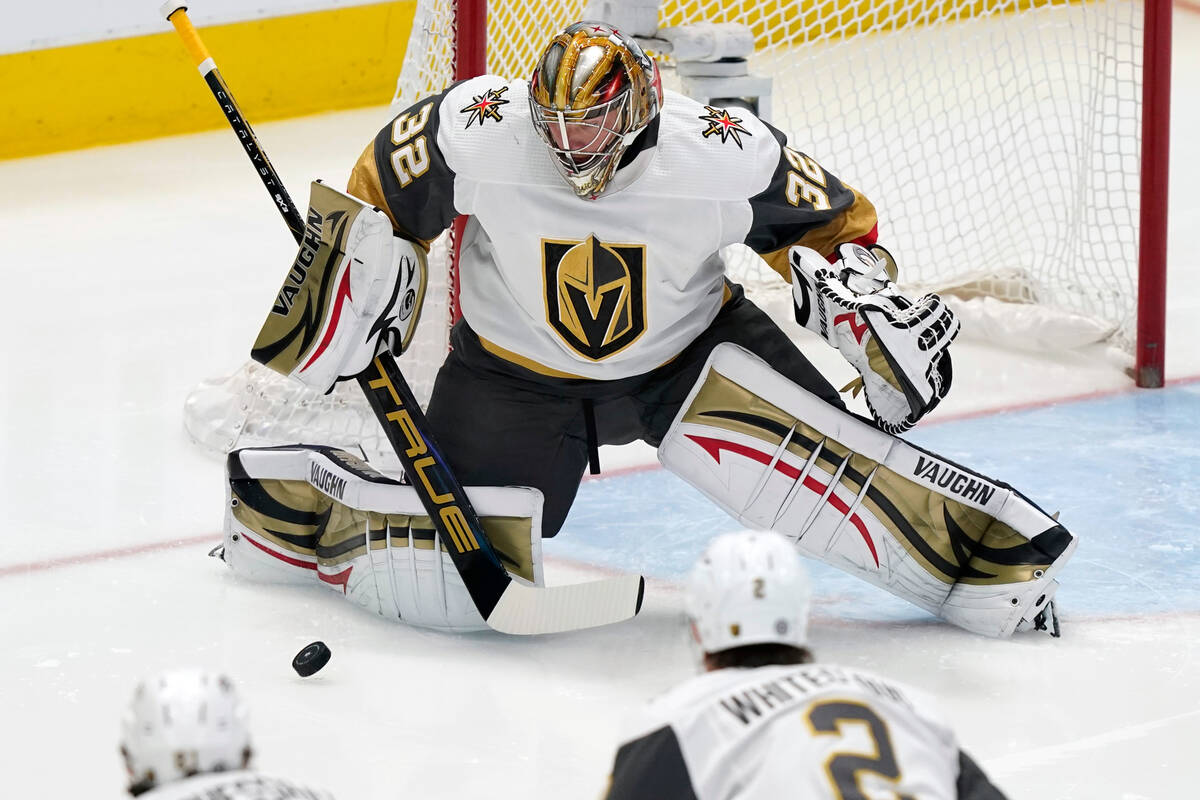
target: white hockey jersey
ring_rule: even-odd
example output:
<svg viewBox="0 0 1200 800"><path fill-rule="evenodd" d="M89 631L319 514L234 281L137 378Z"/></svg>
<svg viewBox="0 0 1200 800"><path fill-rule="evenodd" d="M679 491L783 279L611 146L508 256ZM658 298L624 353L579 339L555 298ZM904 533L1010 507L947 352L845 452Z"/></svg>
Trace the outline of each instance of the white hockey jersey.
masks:
<svg viewBox="0 0 1200 800"><path fill-rule="evenodd" d="M914 690L864 671L823 664L806 664L745 669L721 669L695 677L650 703L632 722L630 734L616 755L608 798L615 800L709 800L801 798L820 800L859 798L866 800L1004 800L970 758L961 752L952 731L933 709L930 700Z"/></svg>
<svg viewBox="0 0 1200 800"><path fill-rule="evenodd" d="M333 796L325 792L304 787L287 780L263 775L251 770L207 773L162 785L148 792L138 795L139 800L333 800Z"/></svg>
<svg viewBox="0 0 1200 800"><path fill-rule="evenodd" d="M674 358L713 320L726 296L724 265L717 252L726 245L743 242L786 270L786 247L801 241L828 254L840 241L873 241L876 216L870 203L802 153L787 147L784 135L745 112L708 107L669 91L660 114L627 150L609 187L595 200L578 199L555 168L550 153L531 125L526 82L482 75L413 105L382 130L354 168L348 191L386 210L401 234L429 242L447 228L458 214L470 215L460 262L461 307L464 318L492 353L548 376L616 379L644 373Z"/></svg>

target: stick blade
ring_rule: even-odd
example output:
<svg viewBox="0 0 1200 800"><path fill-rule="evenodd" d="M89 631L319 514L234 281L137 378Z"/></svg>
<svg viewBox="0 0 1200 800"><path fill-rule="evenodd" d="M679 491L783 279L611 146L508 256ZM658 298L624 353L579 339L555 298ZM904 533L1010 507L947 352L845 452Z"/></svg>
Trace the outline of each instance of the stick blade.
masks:
<svg viewBox="0 0 1200 800"><path fill-rule="evenodd" d="M640 611L644 594L644 578L638 574L596 581L549 587L533 587L511 582L486 620L490 627L502 633L517 635L556 633L602 626L630 619Z"/></svg>

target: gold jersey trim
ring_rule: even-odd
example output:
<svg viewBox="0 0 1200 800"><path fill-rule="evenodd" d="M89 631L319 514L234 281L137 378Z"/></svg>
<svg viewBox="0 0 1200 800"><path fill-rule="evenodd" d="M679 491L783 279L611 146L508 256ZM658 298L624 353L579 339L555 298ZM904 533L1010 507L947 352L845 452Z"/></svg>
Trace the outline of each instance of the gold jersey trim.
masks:
<svg viewBox="0 0 1200 800"><path fill-rule="evenodd" d="M366 147L351 170L346 189L347 193L381 210L389 219L394 230L400 230L387 204L374 156L375 143L373 139ZM422 242L422 246L428 251L428 243Z"/></svg>
<svg viewBox="0 0 1200 800"><path fill-rule="evenodd" d="M852 187L846 185L855 198L852 205L828 223L807 233L797 241L777 250L760 255L770 267L783 277L786 282L791 283L792 277L788 254L789 249L794 246L804 246L812 249L827 257L833 254L837 245L855 240L871 232L877 224L876 210L871 202L863 195Z"/></svg>
<svg viewBox="0 0 1200 800"><path fill-rule="evenodd" d="M482 337L478 337L483 348L493 355L535 373L550 377L568 379L589 379L583 376L553 369L502 347Z"/></svg>
<svg viewBox="0 0 1200 800"><path fill-rule="evenodd" d="M580 380L601 380L554 369L534 360L508 350L493 342L479 335L478 339L482 347L491 354L503 360L521 367L537 374L554 378ZM732 298L732 292L728 284L723 286L722 305L728 303ZM661 363L656 369L671 363L677 355Z"/></svg>

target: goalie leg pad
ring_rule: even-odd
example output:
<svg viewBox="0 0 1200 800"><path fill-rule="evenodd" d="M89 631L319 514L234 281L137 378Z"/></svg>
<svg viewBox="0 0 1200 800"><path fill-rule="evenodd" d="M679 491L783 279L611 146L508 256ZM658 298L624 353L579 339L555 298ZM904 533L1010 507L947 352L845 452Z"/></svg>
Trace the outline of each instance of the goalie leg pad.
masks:
<svg viewBox="0 0 1200 800"><path fill-rule="evenodd" d="M996 637L1007 637L1046 608L1058 586L1054 578L1074 551L1077 539L1014 489L905 442L825 402L781 376L754 355L732 344L721 344L714 351L660 447L659 460L749 527L776 530L790 537L802 553L850 572L970 631Z"/></svg>
<svg viewBox="0 0 1200 800"><path fill-rule="evenodd" d="M417 323L426 287L426 258L423 250L393 235L391 224L386 215L351 196L314 181L305 233L297 256L252 349L252 358L277 372L291 376L320 393L331 389L338 380L358 375L385 346L398 356L409 344Z"/></svg>
<svg viewBox="0 0 1200 800"><path fill-rule="evenodd" d="M418 626L453 631L473 631L487 628L414 490L383 475L349 453L334 448L296 445L270 448L252 448L235 451L227 459L227 495L224 560L237 574L258 581L309 583L317 581L379 616ZM466 491L507 570L518 580L529 585L543 585L540 543L541 493L524 487L468 487Z"/></svg>

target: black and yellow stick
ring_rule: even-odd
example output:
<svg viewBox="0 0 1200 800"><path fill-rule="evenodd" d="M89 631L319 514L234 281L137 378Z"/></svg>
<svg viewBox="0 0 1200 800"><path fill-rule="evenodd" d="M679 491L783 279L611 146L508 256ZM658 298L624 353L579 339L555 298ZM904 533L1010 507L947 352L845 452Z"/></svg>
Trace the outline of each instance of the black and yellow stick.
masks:
<svg viewBox="0 0 1200 800"><path fill-rule="evenodd" d="M514 581L502 565L460 483L450 469L428 432L428 423L393 358L387 353L377 356L357 380L432 521L482 618L495 630L516 634L534 634L574 630L617 622L635 616L641 608L645 581L639 574L584 583L550 587L529 587ZM159 9L176 29L292 233L299 245L304 235L304 222L186 14L186 5L170 0Z"/></svg>
<svg viewBox="0 0 1200 800"><path fill-rule="evenodd" d="M172 23L232 128L239 138L247 154L258 173L262 182L298 243L304 232L304 222L294 204L225 83L221 75L186 13L187 5L169 0L160 9L166 19Z"/></svg>

